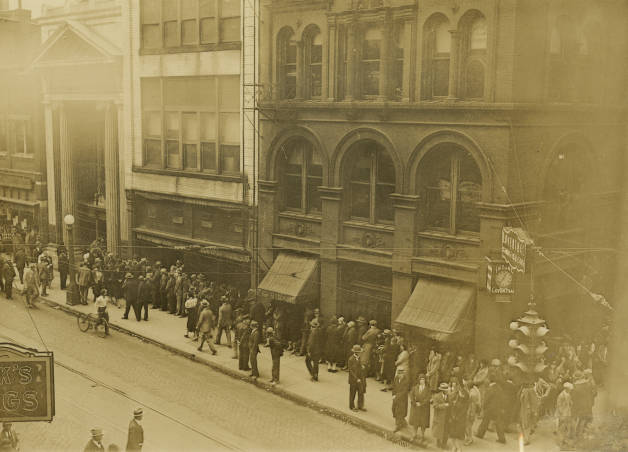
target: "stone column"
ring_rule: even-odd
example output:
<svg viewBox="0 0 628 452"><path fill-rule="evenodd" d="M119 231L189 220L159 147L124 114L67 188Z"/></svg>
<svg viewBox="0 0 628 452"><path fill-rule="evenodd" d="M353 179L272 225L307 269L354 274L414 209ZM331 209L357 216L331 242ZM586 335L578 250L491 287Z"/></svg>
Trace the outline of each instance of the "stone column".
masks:
<svg viewBox="0 0 628 452"><path fill-rule="evenodd" d="M105 116L104 143L105 189L106 222L107 244L107 250L118 256L119 246L120 210L119 193L118 141L117 128L117 109L114 104L108 103L106 107Z"/></svg>
<svg viewBox="0 0 628 452"><path fill-rule="evenodd" d="M458 68L460 56L460 47L459 43L460 39L460 32L456 30L450 30L451 36L450 64L449 73L449 90L448 99L453 100L457 99L458 95Z"/></svg>
<svg viewBox="0 0 628 452"><path fill-rule="evenodd" d="M74 176L72 157L72 152L68 128L68 121L66 109L64 105L60 103L59 110L59 148L60 152L61 188L62 216L64 217L68 214L75 216L75 190L76 182ZM68 232L68 228L64 228L64 243L69 244ZM76 228L71 228L72 233L75 237L75 232ZM69 253L74 250L68 250ZM77 241L73 240L74 244Z"/></svg>
<svg viewBox="0 0 628 452"><path fill-rule="evenodd" d="M47 163L46 168L46 178L48 209L48 213L47 224L49 241L58 240L56 233L56 226L57 222L56 213L55 173L54 156L54 117L53 106L51 102L44 102L44 118L45 140L45 158Z"/></svg>
<svg viewBox="0 0 628 452"><path fill-rule="evenodd" d="M320 243L321 247L320 252L321 280L320 303L320 307L322 315L327 316L339 312L341 300L339 290L341 284L340 273L340 265L337 259L336 245L340 242L340 238L342 219L342 188L338 187L319 187L322 203L322 218L323 218Z"/></svg>

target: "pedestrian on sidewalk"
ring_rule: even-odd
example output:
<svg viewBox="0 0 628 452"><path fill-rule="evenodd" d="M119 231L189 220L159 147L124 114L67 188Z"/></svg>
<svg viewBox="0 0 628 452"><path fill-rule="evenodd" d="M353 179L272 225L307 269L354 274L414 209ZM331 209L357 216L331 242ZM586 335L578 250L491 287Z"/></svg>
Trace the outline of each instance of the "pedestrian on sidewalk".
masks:
<svg viewBox="0 0 628 452"><path fill-rule="evenodd" d="M361 341L363 348L361 356L362 361L366 368L368 377L373 376L375 368L378 363L377 357L375 353L377 337L381 332L377 326L377 320L369 320L369 328L361 337Z"/></svg>
<svg viewBox="0 0 628 452"><path fill-rule="evenodd" d="M249 351L250 325L250 321L247 317L243 321L243 326L241 332L240 338L239 357L239 370L246 371L250 370L249 363Z"/></svg>
<svg viewBox="0 0 628 452"><path fill-rule="evenodd" d="M450 404L449 406L448 394L450 389L448 384L446 382L442 382L437 389L439 390L432 398L433 414L432 429L432 433L436 441L437 448L446 449L448 440L447 429Z"/></svg>
<svg viewBox="0 0 628 452"><path fill-rule="evenodd" d="M231 348L231 338L232 316L232 308L228 301L227 296L223 295L221 298L221 305L218 310L218 327L215 344L220 345L221 341L222 333L225 332L227 343L227 347Z"/></svg>
<svg viewBox="0 0 628 452"><path fill-rule="evenodd" d="M189 298L185 301L185 307L187 314L187 324L186 333L183 337L189 338L191 333L193 337L196 330L197 317L196 316L196 308L198 303L198 299L196 296L195 290L191 290Z"/></svg>
<svg viewBox="0 0 628 452"><path fill-rule="evenodd" d="M166 286L166 291L167 309L170 314L176 314L176 294L175 287L177 278L175 270L172 268L168 278Z"/></svg>
<svg viewBox="0 0 628 452"><path fill-rule="evenodd" d="M425 442L425 431L430 425L430 407L431 391L427 384L426 376L423 374L419 374L417 383L412 389L410 393L410 417L409 422L412 427L413 433L411 441L415 441L419 428L421 431L421 442Z"/></svg>
<svg viewBox="0 0 628 452"><path fill-rule="evenodd" d="M483 417L476 433L477 438L483 438L490 421L494 421L497 434L497 441L501 443L506 443L504 432L505 412L504 408L505 400L504 390L497 384L495 375L489 373L489 385L486 391L483 403Z"/></svg>
<svg viewBox="0 0 628 452"><path fill-rule="evenodd" d="M30 263L24 275L24 292L26 299L27 307L29 308L34 307L34 303L35 299L39 296L39 282L36 271L36 263Z"/></svg>
<svg viewBox="0 0 628 452"><path fill-rule="evenodd" d="M259 345L261 341L261 335L258 322L252 319L251 324L251 331L248 339L249 361L250 361L251 375L249 375L255 379L259 378L259 374L257 356L260 352Z"/></svg>
<svg viewBox="0 0 628 452"><path fill-rule="evenodd" d="M68 272L69 268L69 259L66 251L64 247L60 247L58 251L58 267L60 282L60 290L66 290ZM17 260L16 263L17 266Z"/></svg>
<svg viewBox="0 0 628 452"><path fill-rule="evenodd" d="M215 318L214 314L209 307L209 302L206 300L202 300L201 305L201 312L197 324L197 328L201 341L197 350L202 352L202 347L206 341L213 355L217 353L211 341L211 333L215 326Z"/></svg>
<svg viewBox="0 0 628 452"><path fill-rule="evenodd" d="M361 364L360 356L362 349L357 343L351 347L352 354L348 359L348 369L349 373L348 377L349 389L349 408L353 411L366 411L364 404L364 395L366 391L366 368ZM357 393L357 409L355 406L355 399Z"/></svg>
<svg viewBox="0 0 628 452"><path fill-rule="evenodd" d="M529 445L530 441L530 436L535 428L540 402L533 383L525 383L522 387L519 396L519 423L522 436L523 434L524 445Z"/></svg>
<svg viewBox="0 0 628 452"><path fill-rule="evenodd" d="M269 345L271 354L272 362L272 377L269 382L274 385L279 383L280 373L280 360L283 353L283 345L277 336L276 331L272 327L268 327L266 331L267 335L269 339Z"/></svg>
<svg viewBox="0 0 628 452"><path fill-rule="evenodd" d="M479 416L481 412L481 395L479 389L475 384L469 375L463 377L463 383L469 394L469 405L467 415L464 445L469 445L473 443L473 426L476 420Z"/></svg>
<svg viewBox="0 0 628 452"><path fill-rule="evenodd" d="M91 282L92 274L85 261L83 261L80 265L77 278L78 282L79 289L80 299L81 304L87 305L88 292Z"/></svg>
<svg viewBox="0 0 628 452"><path fill-rule="evenodd" d="M357 330L356 325L354 321L349 321L343 337L343 341L345 348L345 365L343 370L348 370L348 363L349 359L353 354L353 345L356 345L358 343L357 334Z"/></svg>
<svg viewBox="0 0 628 452"><path fill-rule="evenodd" d="M41 292L41 296L47 296L47 289L50 280L49 265L52 265L48 261L46 256L44 255L40 256L37 266L38 273L39 277Z"/></svg>
<svg viewBox="0 0 628 452"><path fill-rule="evenodd" d="M340 316L337 323L336 342L336 346L334 352L334 358L336 366L338 366L333 368L337 373L337 368L343 369L346 365L346 361L348 356L345 353L346 345L344 341L347 327L344 317Z"/></svg>
<svg viewBox="0 0 628 452"><path fill-rule="evenodd" d="M466 426L468 413L469 401L469 394L465 387L461 386L457 377L452 377L450 386L449 401L450 405L447 429L447 436L451 438L453 443L453 452L461 452L463 443L465 439Z"/></svg>
<svg viewBox="0 0 628 452"><path fill-rule="evenodd" d="M318 381L319 362L322 356L323 340L323 333L319 328L320 324L317 319L313 319L310 324L311 328L308 338L305 361L308 370L311 376L311 381Z"/></svg>
<svg viewBox="0 0 628 452"><path fill-rule="evenodd" d="M395 420L395 428L394 433L395 433L403 429L407 426L406 417L408 413L408 397L409 387L408 372L403 369L399 369L395 377L393 388L392 413Z"/></svg>
<svg viewBox="0 0 628 452"><path fill-rule="evenodd" d="M91 431L91 438L88 442L84 448L84 452L104 452L105 450L103 443L102 445L102 440L104 435L102 429L98 428L92 428Z"/></svg>
<svg viewBox="0 0 628 452"><path fill-rule="evenodd" d="M564 382L562 392L558 395L556 403L556 415L558 419L558 444L561 450L573 450L573 432L574 430L572 412L573 405L571 393L574 387L572 383L568 382Z"/></svg>
<svg viewBox="0 0 628 452"><path fill-rule="evenodd" d="M12 295L13 283L16 275L13 264L11 260L7 260L3 265L1 271L4 282L5 288L5 292L7 299L12 299Z"/></svg>
<svg viewBox="0 0 628 452"><path fill-rule="evenodd" d="M168 309L167 290L166 290L168 283L169 279L170 279L166 268L162 267L160 270L160 274L161 274L160 278L159 293L160 293L159 306L162 311L167 311Z"/></svg>
<svg viewBox="0 0 628 452"><path fill-rule="evenodd" d="M331 373L336 372L336 360L335 351L338 346L338 340L337 336L338 330L338 322L336 316L331 316L329 320L328 324L325 330L325 335L324 358L327 364L327 371Z"/></svg>
<svg viewBox="0 0 628 452"><path fill-rule="evenodd" d="M236 319L235 320L234 333L233 352L232 359L238 359L239 355L239 351L241 338L242 334L242 330L245 326L243 320L244 322L244 318L242 312L240 308L235 310Z"/></svg>
<svg viewBox="0 0 628 452"><path fill-rule="evenodd" d="M92 271L92 291L94 295L94 300L104 287L104 274L100 263L96 263Z"/></svg>
<svg viewBox="0 0 628 452"><path fill-rule="evenodd" d="M126 452L140 452L142 448L144 441L144 432L143 428L141 424L143 417L143 408L136 408L133 413L134 417L129 423L128 436L126 448Z"/></svg>
<svg viewBox="0 0 628 452"><path fill-rule="evenodd" d="M126 273L122 287L126 304L124 313L122 319L127 319L132 306L135 312L136 310L136 316L138 322L140 319L139 312L137 312L135 307L137 302L138 291L139 283L137 279L133 277L133 273Z"/></svg>
<svg viewBox="0 0 628 452"><path fill-rule="evenodd" d="M19 247L16 251L14 257L16 266L20 280L21 285L25 283L23 278L24 274L24 270L26 266L26 255L23 247Z"/></svg>
<svg viewBox="0 0 628 452"><path fill-rule="evenodd" d="M146 277L139 275L140 283L138 289L138 305L139 315L142 319L142 309L143 311L143 320L148 321L149 302L151 302L153 293L152 280L149 272Z"/></svg>
<svg viewBox="0 0 628 452"><path fill-rule="evenodd" d="M105 326L105 334L108 335L109 333L109 315L107 311L107 307L111 302L111 298L109 297L106 289L102 289L100 294L95 301L95 305L99 319L103 317L106 321Z"/></svg>
<svg viewBox="0 0 628 452"><path fill-rule="evenodd" d="M8 422L3 422L2 426L2 430L0 433L0 451L13 452L19 450L19 439L17 434L13 428L12 423Z"/></svg>

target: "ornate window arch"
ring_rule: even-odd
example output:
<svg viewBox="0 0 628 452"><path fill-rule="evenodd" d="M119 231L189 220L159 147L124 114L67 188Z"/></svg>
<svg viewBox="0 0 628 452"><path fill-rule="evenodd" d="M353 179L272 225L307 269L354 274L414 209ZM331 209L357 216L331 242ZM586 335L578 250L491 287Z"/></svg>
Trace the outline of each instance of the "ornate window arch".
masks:
<svg viewBox="0 0 628 452"><path fill-rule="evenodd" d="M424 100L439 97L446 97L449 93L449 77L451 53L452 49L451 44L450 22L443 14L435 14L428 19L425 23L423 31L424 40L423 43L423 70L422 79L423 87L422 91Z"/></svg>
<svg viewBox="0 0 628 452"><path fill-rule="evenodd" d="M460 35L461 91L461 97L468 99L484 99L485 95L486 73L488 61L488 27L486 18L477 10L466 12L461 20L460 25Z"/></svg>
<svg viewBox="0 0 628 452"><path fill-rule="evenodd" d="M321 200L318 191L318 187L323 185L323 165L321 156L310 141L303 137L297 136L286 141L278 151L277 160L277 170L280 180L282 196L281 205L282 210L289 210L304 213L321 214Z"/></svg>
<svg viewBox="0 0 628 452"><path fill-rule="evenodd" d="M280 99L292 99L296 98L297 88L297 44L295 38L294 31L289 27L284 27L279 32L277 36L277 87Z"/></svg>

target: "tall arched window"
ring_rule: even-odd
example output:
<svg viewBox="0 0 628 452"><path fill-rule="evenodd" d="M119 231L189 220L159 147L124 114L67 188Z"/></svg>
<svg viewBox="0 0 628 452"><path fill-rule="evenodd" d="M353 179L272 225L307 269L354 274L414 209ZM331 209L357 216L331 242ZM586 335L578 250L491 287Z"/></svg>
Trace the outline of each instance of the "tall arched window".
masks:
<svg viewBox="0 0 628 452"><path fill-rule="evenodd" d="M380 94L379 85L381 74L380 64L381 60L382 32L381 28L374 26L369 26L364 32L362 36L361 55L361 95L366 97L371 96L376 96Z"/></svg>
<svg viewBox="0 0 628 452"><path fill-rule="evenodd" d="M277 40L278 72L278 81L279 97L282 99L293 99L296 97L297 59L297 49L293 31L289 28L284 28L279 32Z"/></svg>
<svg viewBox="0 0 628 452"><path fill-rule="evenodd" d="M315 98L320 98L322 94L322 35L318 27L312 26L304 35L305 64L306 70L306 90L305 97L310 99Z"/></svg>
<svg viewBox="0 0 628 452"><path fill-rule="evenodd" d="M467 151L456 146L442 145L428 153L420 163L418 182L418 192L422 195L425 205L425 214L424 223L426 228L434 228L444 230L452 235L461 232L480 232L480 222L476 204L481 200L482 186L482 179L480 171L472 155Z"/></svg>
<svg viewBox="0 0 628 452"><path fill-rule="evenodd" d="M449 22L446 17L439 14L429 19L424 26L424 62L423 67L424 71L422 76L423 84L423 98L427 99L447 96L449 92L449 77L451 50L451 35Z"/></svg>
<svg viewBox="0 0 628 452"><path fill-rule="evenodd" d="M356 219L365 220L371 223L391 223L394 219L394 210L389 197L395 190L395 169L394 164L389 154L383 147L372 141L364 141L355 144L348 157L347 180L350 208L350 216Z"/></svg>
<svg viewBox="0 0 628 452"><path fill-rule="evenodd" d="M487 23L485 18L478 11L467 13L467 16L461 22L462 26L461 45L462 81L462 97L469 99L483 99L485 94L485 75L487 63L487 50L488 46L487 33Z"/></svg>
<svg viewBox="0 0 628 452"><path fill-rule="evenodd" d="M307 140L300 138L296 138L283 145L279 155L279 167L281 172L283 197L283 209L306 213L321 213L321 202L317 187L322 186L322 163L318 154Z"/></svg>

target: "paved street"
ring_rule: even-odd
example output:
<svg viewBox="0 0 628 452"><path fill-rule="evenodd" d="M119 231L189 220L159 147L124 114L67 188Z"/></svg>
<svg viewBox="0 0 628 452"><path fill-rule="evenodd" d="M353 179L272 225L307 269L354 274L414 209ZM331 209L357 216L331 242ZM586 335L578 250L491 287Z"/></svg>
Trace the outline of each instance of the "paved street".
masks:
<svg viewBox="0 0 628 452"><path fill-rule="evenodd" d="M144 406L145 451L166 450L279 449L288 450L303 449L332 450L337 449L388 450L401 447L354 427L256 388L126 335L114 332L108 339L101 339L92 332L82 333L77 328L75 318L41 304L31 314L48 348L55 352L57 413L52 423L17 424L22 440L22 450L82 450L89 437L89 429L98 425L105 430L104 444L115 443L124 447L126 442L126 429L133 409L137 406ZM0 334L3 341L10 338L24 345L43 347L21 300L8 301L1 298L0 303Z"/></svg>

